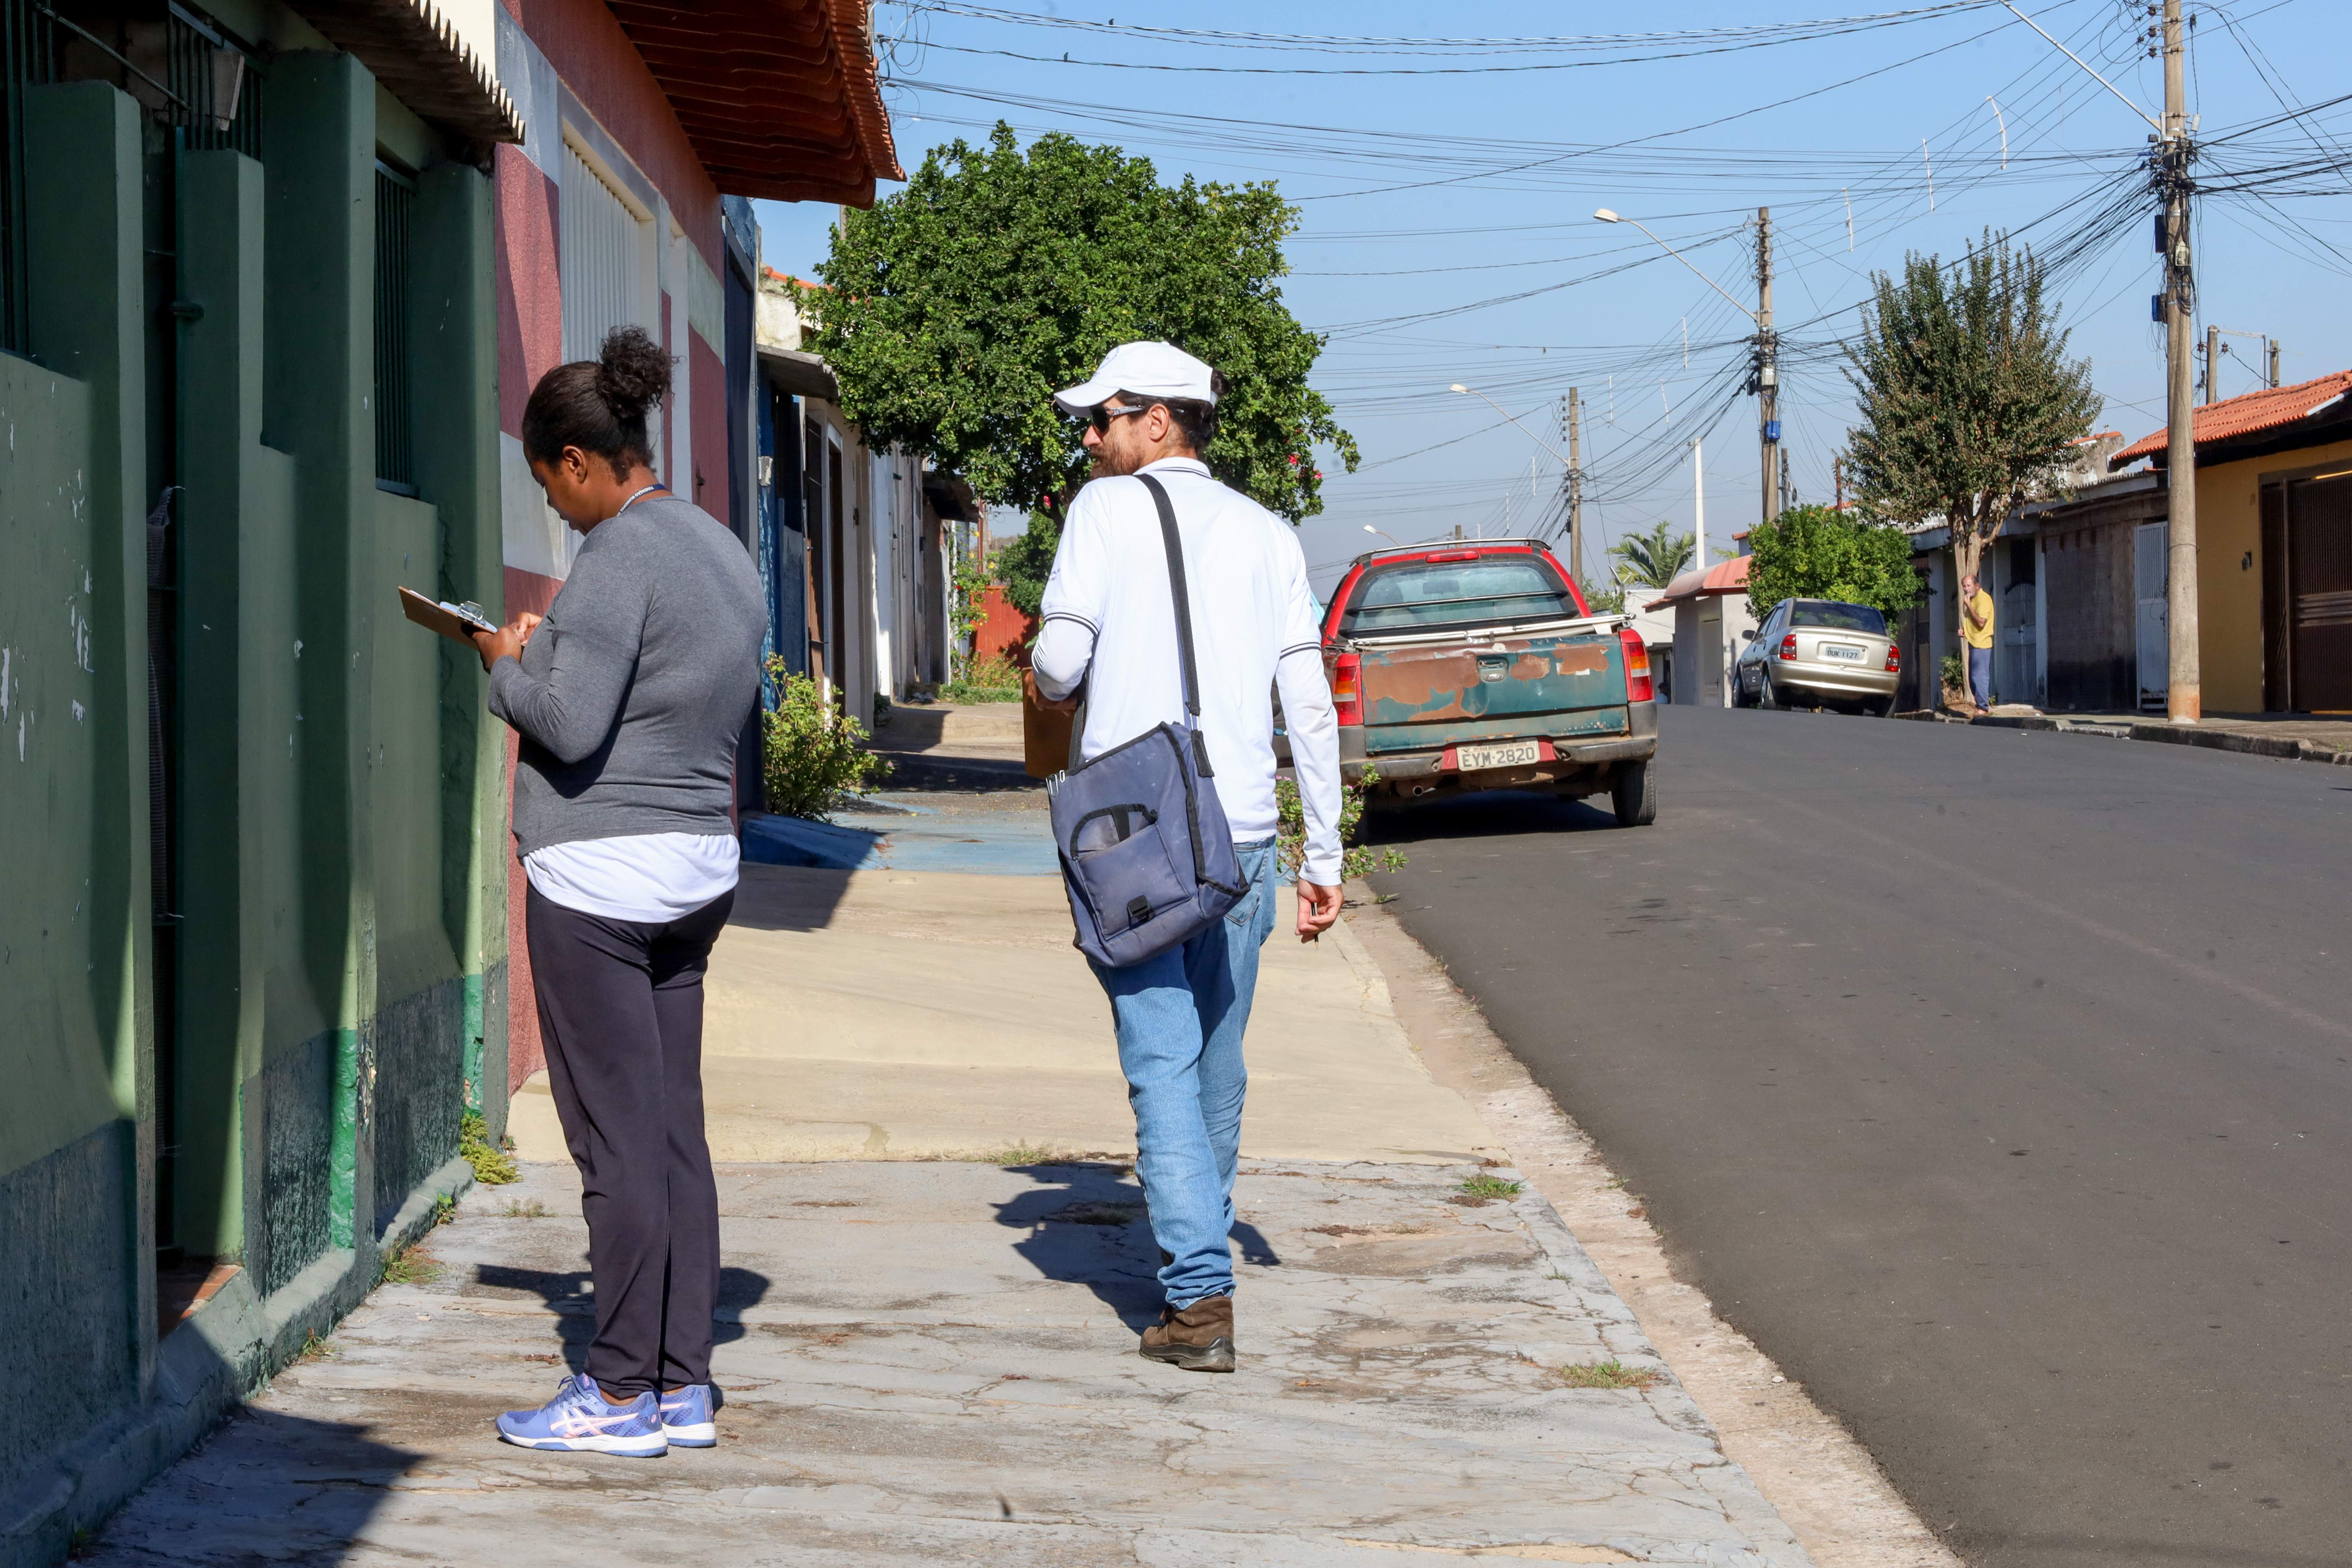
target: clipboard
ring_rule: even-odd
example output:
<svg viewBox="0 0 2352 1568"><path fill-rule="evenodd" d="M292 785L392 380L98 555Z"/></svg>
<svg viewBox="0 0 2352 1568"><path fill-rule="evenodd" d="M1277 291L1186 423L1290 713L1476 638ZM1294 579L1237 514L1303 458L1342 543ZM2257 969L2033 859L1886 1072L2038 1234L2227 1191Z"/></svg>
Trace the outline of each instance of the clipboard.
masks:
<svg viewBox="0 0 2352 1568"><path fill-rule="evenodd" d="M499 628L478 605L470 602L453 604L436 601L404 586L397 589L403 612L408 620L471 648L475 647L472 638L477 632L496 632Z"/></svg>

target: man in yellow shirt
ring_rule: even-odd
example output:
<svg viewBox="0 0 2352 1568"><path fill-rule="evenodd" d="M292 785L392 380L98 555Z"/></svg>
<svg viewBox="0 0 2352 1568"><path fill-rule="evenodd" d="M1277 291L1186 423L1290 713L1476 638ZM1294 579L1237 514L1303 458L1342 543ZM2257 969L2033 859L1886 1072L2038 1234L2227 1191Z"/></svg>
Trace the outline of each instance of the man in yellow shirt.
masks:
<svg viewBox="0 0 2352 1568"><path fill-rule="evenodd" d="M1995 609L1993 598L1980 587L1978 577L1971 574L1961 580L1962 634L1967 647L1969 688L1979 714L1989 713L1991 696Z"/></svg>

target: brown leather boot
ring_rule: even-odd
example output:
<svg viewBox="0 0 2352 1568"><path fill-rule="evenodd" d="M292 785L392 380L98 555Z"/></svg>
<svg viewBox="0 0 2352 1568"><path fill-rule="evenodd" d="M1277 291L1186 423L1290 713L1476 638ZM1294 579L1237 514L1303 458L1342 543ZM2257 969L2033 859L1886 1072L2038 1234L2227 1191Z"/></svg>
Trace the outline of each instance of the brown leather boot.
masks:
<svg viewBox="0 0 2352 1568"><path fill-rule="evenodd" d="M1226 1295L1202 1299L1181 1311L1164 1309L1161 1322L1144 1331L1139 1349L1140 1355L1186 1370L1231 1373L1235 1368L1233 1298Z"/></svg>

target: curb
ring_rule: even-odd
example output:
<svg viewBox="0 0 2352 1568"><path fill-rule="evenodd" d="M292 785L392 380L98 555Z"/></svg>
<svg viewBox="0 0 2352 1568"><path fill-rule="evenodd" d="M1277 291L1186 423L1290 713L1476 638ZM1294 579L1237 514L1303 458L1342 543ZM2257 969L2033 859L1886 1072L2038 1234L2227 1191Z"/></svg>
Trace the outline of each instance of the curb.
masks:
<svg viewBox="0 0 2352 1568"><path fill-rule="evenodd" d="M2038 716L1980 716L1961 720L1940 720L1979 727L2084 734L2186 746L2290 761L2304 761L2333 765L2352 765L2352 752L2307 741L2154 722L2105 723Z"/></svg>

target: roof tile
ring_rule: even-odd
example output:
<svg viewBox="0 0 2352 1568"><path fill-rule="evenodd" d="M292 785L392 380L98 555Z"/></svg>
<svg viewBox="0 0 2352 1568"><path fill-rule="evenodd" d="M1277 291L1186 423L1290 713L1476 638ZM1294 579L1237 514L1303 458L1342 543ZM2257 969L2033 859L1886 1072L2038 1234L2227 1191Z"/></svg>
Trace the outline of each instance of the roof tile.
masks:
<svg viewBox="0 0 2352 1568"><path fill-rule="evenodd" d="M2294 385L2265 389L2196 407L2191 426L2195 442L2200 448L2299 423L2352 391L2352 370L2344 370ZM2137 459L2165 453L2168 432L2160 429L2116 451L2107 461L2111 471Z"/></svg>
<svg viewBox="0 0 2352 1568"><path fill-rule="evenodd" d="M1722 595L1746 592L1752 556L1744 554L1728 560L1718 562L1702 572L1696 569L1679 574L1666 588L1662 596L1646 604L1644 609L1654 609L1686 599L1714 595Z"/></svg>

